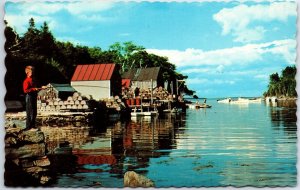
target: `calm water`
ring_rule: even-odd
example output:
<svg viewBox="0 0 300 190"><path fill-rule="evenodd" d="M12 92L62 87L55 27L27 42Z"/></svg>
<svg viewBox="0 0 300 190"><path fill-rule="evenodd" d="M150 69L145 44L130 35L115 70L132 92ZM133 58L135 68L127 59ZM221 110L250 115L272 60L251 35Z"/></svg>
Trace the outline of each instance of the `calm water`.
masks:
<svg viewBox="0 0 300 190"><path fill-rule="evenodd" d="M54 157L57 161L54 167L57 176L56 183L52 186L61 187L123 187L123 176L126 171L135 171L146 176L155 182L156 187L194 187L229 186L296 186L297 178L296 160L296 147L297 143L296 108L272 107L264 104L234 105L217 103L216 100L208 100L208 104L212 105L211 109L188 110L185 115L167 115L163 118L142 118L126 123L118 122L106 127L100 125L95 128L80 126L52 127L43 126L42 129L47 137L49 153L57 152Z"/></svg>

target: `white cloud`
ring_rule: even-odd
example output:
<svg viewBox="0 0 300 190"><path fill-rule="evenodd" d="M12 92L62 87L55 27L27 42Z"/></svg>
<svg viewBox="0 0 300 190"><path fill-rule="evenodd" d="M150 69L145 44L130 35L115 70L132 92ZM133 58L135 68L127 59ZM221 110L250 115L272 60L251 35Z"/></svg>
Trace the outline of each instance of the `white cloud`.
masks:
<svg viewBox="0 0 300 190"><path fill-rule="evenodd" d="M292 16L296 16L297 12L296 11L296 6L297 6L295 2L274 2L267 5L258 5L248 6L243 4L232 8L225 8L220 11L213 16L214 20L216 20L222 27L222 34L227 36L230 32L235 38L235 41L249 43L247 42L257 41L262 39L266 30L261 26L251 26L255 21L264 22L279 21L283 22L287 21L288 17Z"/></svg>
<svg viewBox="0 0 300 190"><path fill-rule="evenodd" d="M237 42L241 42L248 43L254 41L259 41L263 39L264 34L266 31L263 27L259 26L252 29L248 29L250 28L243 29L243 31L239 33L234 41Z"/></svg>
<svg viewBox="0 0 300 190"><path fill-rule="evenodd" d="M110 18L104 17L101 15L97 14L89 15L91 14L87 15L81 14L83 15L78 15L77 17L82 20L86 21L95 22L104 22L110 20L112 19Z"/></svg>
<svg viewBox="0 0 300 190"><path fill-rule="evenodd" d="M223 65L219 65L216 69L217 72L219 73L223 73L224 71L224 66Z"/></svg>
<svg viewBox="0 0 300 190"><path fill-rule="evenodd" d="M102 11L110 9L115 3L114 1L101 1L89 0L85 0L83 1L66 1L46 2L42 1L21 3L20 4L19 3L21 12L26 14L31 13L37 13L41 15L45 15L52 14L56 13L62 10L66 10L72 14L77 15L88 13L96 12L98 13Z"/></svg>
<svg viewBox="0 0 300 190"><path fill-rule="evenodd" d="M30 18L34 18L36 25L43 23L45 21L48 23L52 30L56 29L51 26L56 26L60 30L64 28L64 23L58 22L56 18L57 13L61 11L67 11L78 19L85 20L83 21L102 22L111 21L116 18L105 17L100 13L111 8L115 5L115 1L101 1L89 0L87 1L66 1L58 2L60 1L52 2L37 1L33 2L25 2L19 3L15 5L15 9L19 13L14 14L7 12L5 16L5 20L7 20L9 25L17 29L18 32L23 33L27 30L28 26L28 22Z"/></svg>
<svg viewBox="0 0 300 190"><path fill-rule="evenodd" d="M235 64L236 65L244 65L249 64L255 61L263 60L263 56L268 54L275 55L279 56L283 58L290 64L294 64L296 56L295 49L296 51L296 41L291 39L281 40L266 43L256 44L250 44L238 47L229 48L225 49L221 49L208 51L204 51L200 49L187 49L183 51L175 50L167 50L151 49L147 49L147 53L152 53L160 56L164 56L168 57L169 61L174 64L178 67L199 66L204 66L213 65L218 66L220 65L227 66ZM219 68L220 71L223 68Z"/></svg>
<svg viewBox="0 0 300 190"><path fill-rule="evenodd" d="M89 13L93 12L97 12L107 10L111 8L112 8L115 3L114 1L101 1L90 0L86 1L78 1L73 3L69 3L66 8L70 13L75 14L80 14L88 12Z"/></svg>

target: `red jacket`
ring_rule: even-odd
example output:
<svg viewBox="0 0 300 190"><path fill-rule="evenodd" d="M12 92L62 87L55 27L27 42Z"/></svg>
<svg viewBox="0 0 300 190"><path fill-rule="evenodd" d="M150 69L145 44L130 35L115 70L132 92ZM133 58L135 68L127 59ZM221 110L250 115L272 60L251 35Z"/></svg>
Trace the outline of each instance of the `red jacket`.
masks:
<svg viewBox="0 0 300 190"><path fill-rule="evenodd" d="M36 92L36 87L31 77L28 77L24 80L23 85L23 89L24 93Z"/></svg>

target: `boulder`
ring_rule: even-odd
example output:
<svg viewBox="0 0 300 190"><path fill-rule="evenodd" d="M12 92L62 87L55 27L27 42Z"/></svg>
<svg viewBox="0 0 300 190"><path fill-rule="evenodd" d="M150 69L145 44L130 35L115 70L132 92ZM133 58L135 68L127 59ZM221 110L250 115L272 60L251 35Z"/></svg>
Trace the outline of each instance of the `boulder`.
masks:
<svg viewBox="0 0 300 190"><path fill-rule="evenodd" d="M129 171L125 173L124 178L124 187L155 187L155 186L154 182L142 175L135 173L137 172L131 171Z"/></svg>
<svg viewBox="0 0 300 190"><path fill-rule="evenodd" d="M45 138L44 137L44 133L40 131L33 131L27 130L29 131L24 131L19 134L18 137L21 141L28 143L37 143L44 142Z"/></svg>
<svg viewBox="0 0 300 190"><path fill-rule="evenodd" d="M6 147L5 150L6 155L6 159L15 159L20 158L37 157L41 157L45 156L45 144L43 143L40 143L36 144L28 144L18 147L14 148L10 147Z"/></svg>

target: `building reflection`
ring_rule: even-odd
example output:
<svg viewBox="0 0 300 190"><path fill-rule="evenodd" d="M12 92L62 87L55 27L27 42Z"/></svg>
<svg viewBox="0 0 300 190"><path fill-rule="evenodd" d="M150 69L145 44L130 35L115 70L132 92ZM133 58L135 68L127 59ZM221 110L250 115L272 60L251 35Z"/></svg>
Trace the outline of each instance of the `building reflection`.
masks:
<svg viewBox="0 0 300 190"><path fill-rule="evenodd" d="M146 172L146 168L149 166L150 158L156 158L168 154L168 151L160 151L163 150L173 149L177 147L176 146L174 139L176 128L174 124L174 117L164 118L166 119L150 118L142 117L135 120L136 121L131 121L125 124L118 123L112 128L112 132L111 136L112 140L112 154L119 157L120 161L119 163L122 165L120 169L124 172L128 170L135 170L139 169L141 173Z"/></svg>
<svg viewBox="0 0 300 190"><path fill-rule="evenodd" d="M100 124L92 127L82 125L79 127L71 126L60 127L42 126L41 128L45 135L48 153L56 163L55 165L60 167L59 173L71 174L78 173L91 173L108 172L115 175L119 178L123 178L123 174L127 171L132 170L139 170L140 173L146 172L151 158L155 158L166 155L170 151L160 151L163 150L168 150L176 148L175 137L177 133L184 133L184 129L185 123L184 116L180 115L167 115L162 118L154 117L150 118L142 117L126 122L117 122L109 126L104 126ZM68 163L62 162L63 158L67 158ZM71 164L72 168L69 167Z"/></svg>

